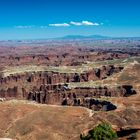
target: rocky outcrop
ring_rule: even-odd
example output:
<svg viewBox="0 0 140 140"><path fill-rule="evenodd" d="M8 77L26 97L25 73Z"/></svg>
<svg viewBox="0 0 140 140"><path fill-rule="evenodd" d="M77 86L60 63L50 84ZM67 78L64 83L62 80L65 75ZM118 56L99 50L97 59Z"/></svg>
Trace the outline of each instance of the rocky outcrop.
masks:
<svg viewBox="0 0 140 140"><path fill-rule="evenodd" d="M75 93L66 95L66 94L60 92L56 93L41 91L32 91L30 92L29 93L27 99L30 100L37 101L35 102L46 104L61 105L66 106L64 105L69 106L81 106L86 107L95 111L103 110L104 111L108 111L116 109L117 107L110 102L106 101L98 100L96 100L91 97L92 98L88 97L82 97L82 96L78 98L77 99L77 94Z"/></svg>
<svg viewBox="0 0 140 140"><path fill-rule="evenodd" d="M117 108L109 102L97 100L93 99L95 98L99 98L102 96L108 97L112 97L129 96L135 94L136 92L134 91L132 86L127 85L109 88L107 87L86 88L82 87L84 88L79 87L71 89L66 85L62 85L58 84L60 85L45 85L47 86L41 85L42 86L38 89L34 88L33 90L28 93L26 93L27 97L25 97L29 100L32 100L38 102L38 103L60 105L78 106L82 106L95 110L107 110L105 111L111 110ZM129 91L128 89L129 86Z"/></svg>

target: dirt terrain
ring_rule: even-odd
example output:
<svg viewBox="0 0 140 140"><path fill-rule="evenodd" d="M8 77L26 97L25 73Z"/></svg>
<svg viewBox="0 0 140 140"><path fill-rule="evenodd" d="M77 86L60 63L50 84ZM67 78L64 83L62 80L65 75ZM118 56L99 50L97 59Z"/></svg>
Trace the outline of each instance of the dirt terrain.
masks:
<svg viewBox="0 0 140 140"><path fill-rule="evenodd" d="M140 58L139 51L133 53L129 46L127 49L119 47L119 51L113 50L113 49L109 52L110 48L105 50L99 47L101 51L94 50L89 47L70 47L60 46L52 48L50 47L27 47L23 46L17 47L6 47L3 49L0 47L0 105L0 138L10 138L16 140L80 140L80 133L86 133L100 122L106 121L111 123L114 130L120 133L120 139L125 140L130 139L131 135L136 134L137 139L140 139L140 81L140 77L139 73L140 69Z"/></svg>

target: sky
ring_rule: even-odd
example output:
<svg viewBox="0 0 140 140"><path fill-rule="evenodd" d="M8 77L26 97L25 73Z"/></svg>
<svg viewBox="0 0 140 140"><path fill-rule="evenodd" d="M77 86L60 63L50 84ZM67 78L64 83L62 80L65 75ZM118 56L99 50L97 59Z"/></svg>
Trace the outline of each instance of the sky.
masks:
<svg viewBox="0 0 140 140"><path fill-rule="evenodd" d="M0 0L0 40L15 39L38 39L53 38L60 37L68 35L100 35L116 37L140 37L140 0Z"/></svg>

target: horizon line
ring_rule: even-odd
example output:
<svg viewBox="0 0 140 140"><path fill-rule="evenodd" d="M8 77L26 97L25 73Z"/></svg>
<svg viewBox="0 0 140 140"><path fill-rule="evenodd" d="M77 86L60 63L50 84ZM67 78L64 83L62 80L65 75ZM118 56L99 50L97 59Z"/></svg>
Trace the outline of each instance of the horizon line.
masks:
<svg viewBox="0 0 140 140"><path fill-rule="evenodd" d="M64 37L72 36L70 37L74 36L72 37L78 36L84 37L82 38L80 39L84 39L85 36L85 40L87 36L88 37L91 37L92 40L92 36L96 36L105 37L107 38L100 38L103 39L112 39L123 38L121 39L126 38L140 38L140 36L110 36L97 34L93 35L84 35L80 34L76 35L72 34L74 35L68 35L70 34L63 36L58 37L60 36L56 37L44 37L38 38L40 37L36 38L27 38L23 39L25 38L21 39L23 38L19 39L18 38L16 39L9 39L11 38L7 39L0 39L0 41L9 41L24 40L51 40L55 39L53 40L58 39L62 39L62 40L66 38ZM91 38L87 38L89 39ZM94 40L94 37L93 38Z"/></svg>

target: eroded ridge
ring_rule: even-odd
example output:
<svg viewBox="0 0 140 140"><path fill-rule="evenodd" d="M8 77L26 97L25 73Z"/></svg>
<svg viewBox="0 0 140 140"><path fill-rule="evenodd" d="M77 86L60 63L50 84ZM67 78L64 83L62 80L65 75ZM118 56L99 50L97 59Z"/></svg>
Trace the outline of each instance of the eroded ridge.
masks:
<svg viewBox="0 0 140 140"><path fill-rule="evenodd" d="M124 68L123 66L106 65L101 67L92 69L81 73L64 73L49 71L27 72L15 74L10 74L9 76L5 77L1 77L0 82L1 86L0 93L0 97L9 99L11 98L24 99L36 101L36 102L46 104L60 105L77 106L81 106L86 107L90 109L96 110L102 110L107 111L116 109L117 107L114 105L109 101L97 99L97 98L101 98L102 96L107 97L124 97L132 95L136 93L136 92L131 85L109 86L83 87L77 87L73 88L69 86L69 83L77 83L93 81L106 79L107 78L113 75L121 72Z"/></svg>

